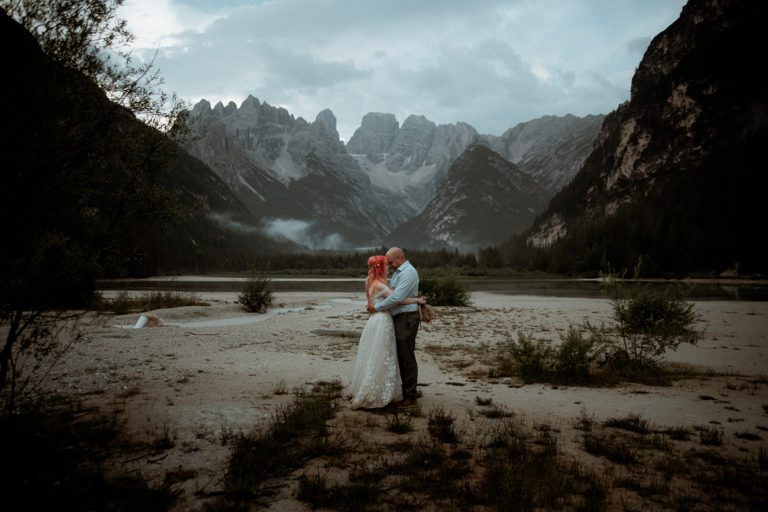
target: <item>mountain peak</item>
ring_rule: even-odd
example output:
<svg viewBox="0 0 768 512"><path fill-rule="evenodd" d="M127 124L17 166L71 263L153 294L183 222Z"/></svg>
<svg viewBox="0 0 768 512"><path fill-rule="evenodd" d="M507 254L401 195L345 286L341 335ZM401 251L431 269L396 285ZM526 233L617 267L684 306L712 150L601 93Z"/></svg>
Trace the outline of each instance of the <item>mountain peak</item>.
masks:
<svg viewBox="0 0 768 512"><path fill-rule="evenodd" d="M246 99L242 102L240 106L240 110L252 111L260 109L261 104L257 98L249 94Z"/></svg>
<svg viewBox="0 0 768 512"><path fill-rule="evenodd" d="M198 115L207 112L211 110L211 106L210 102L206 99L202 99L197 103L195 104L192 111L192 115Z"/></svg>
<svg viewBox="0 0 768 512"><path fill-rule="evenodd" d="M315 120L315 124L319 125L324 129L331 134L336 134L338 139L338 134L336 128L337 120L334 114L330 109L325 109L318 113Z"/></svg>
<svg viewBox="0 0 768 512"><path fill-rule="evenodd" d="M390 234L385 242L415 248L447 248L469 250L501 243L527 228L539 212L544 208L543 191L533 180L525 175L513 164L480 142L469 145L450 167L440 193L433 198L419 215L403 224Z"/></svg>

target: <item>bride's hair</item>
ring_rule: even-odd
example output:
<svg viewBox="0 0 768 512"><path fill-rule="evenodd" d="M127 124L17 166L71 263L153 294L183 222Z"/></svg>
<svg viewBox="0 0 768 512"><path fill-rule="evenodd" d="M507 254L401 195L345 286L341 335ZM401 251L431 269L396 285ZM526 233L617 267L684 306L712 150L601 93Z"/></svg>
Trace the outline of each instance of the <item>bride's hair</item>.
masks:
<svg viewBox="0 0 768 512"><path fill-rule="evenodd" d="M368 296L372 285L375 281L380 280L386 282L387 264L388 264L386 256L380 255L370 256L368 260L368 275L366 281L366 296Z"/></svg>

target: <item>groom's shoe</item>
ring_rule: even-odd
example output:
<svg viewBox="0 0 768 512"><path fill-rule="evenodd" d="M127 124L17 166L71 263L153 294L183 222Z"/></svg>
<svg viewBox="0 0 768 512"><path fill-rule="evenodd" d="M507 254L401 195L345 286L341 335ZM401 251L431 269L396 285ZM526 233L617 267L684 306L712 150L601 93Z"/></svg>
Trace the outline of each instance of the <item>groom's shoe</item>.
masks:
<svg viewBox="0 0 768 512"><path fill-rule="evenodd" d="M415 407L419 404L416 398L406 398L401 401L397 404L398 408L408 408Z"/></svg>

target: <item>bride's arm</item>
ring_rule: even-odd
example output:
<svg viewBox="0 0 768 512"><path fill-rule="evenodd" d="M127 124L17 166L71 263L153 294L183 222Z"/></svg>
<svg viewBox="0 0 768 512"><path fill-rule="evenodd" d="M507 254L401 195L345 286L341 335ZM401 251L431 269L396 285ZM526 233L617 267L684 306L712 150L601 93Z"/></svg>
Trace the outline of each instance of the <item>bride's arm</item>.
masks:
<svg viewBox="0 0 768 512"><path fill-rule="evenodd" d="M426 304L426 298L422 296L423 297L408 297L403 300L398 304L412 304L416 303L421 304ZM383 283L377 283L376 288L376 293L383 291L384 295L387 297L393 293L393 290Z"/></svg>

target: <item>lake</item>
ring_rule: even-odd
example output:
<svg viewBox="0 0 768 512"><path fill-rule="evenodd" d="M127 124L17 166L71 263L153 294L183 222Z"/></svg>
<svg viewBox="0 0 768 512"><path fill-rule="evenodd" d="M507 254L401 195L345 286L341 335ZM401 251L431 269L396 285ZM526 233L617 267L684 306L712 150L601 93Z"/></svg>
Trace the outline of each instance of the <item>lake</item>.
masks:
<svg viewBox="0 0 768 512"><path fill-rule="evenodd" d="M525 295L594 298L609 298L609 292L605 284L597 280L583 279L549 279L545 280L510 278L468 277L460 279L470 290L515 295ZM175 291L200 293L207 292L240 292L245 278L208 276L173 276L142 279L127 279L105 280L97 282L97 290ZM688 291L690 298L697 300L725 300L768 301L768 282L740 282L736 280L669 282L671 281L648 282L647 285L660 288L681 286ZM354 292L363 290L364 278L308 277L270 277L273 292L309 291Z"/></svg>

